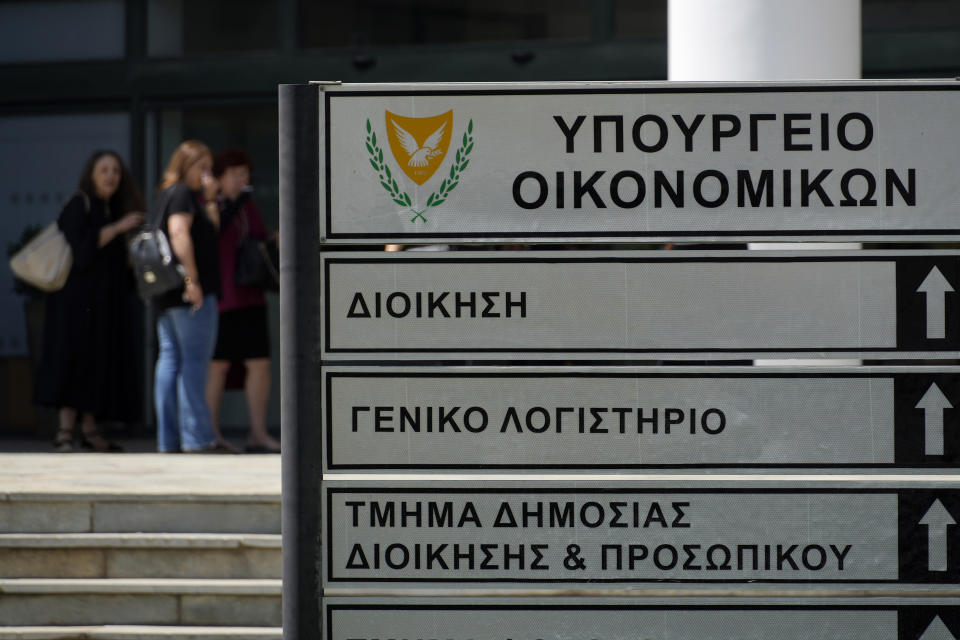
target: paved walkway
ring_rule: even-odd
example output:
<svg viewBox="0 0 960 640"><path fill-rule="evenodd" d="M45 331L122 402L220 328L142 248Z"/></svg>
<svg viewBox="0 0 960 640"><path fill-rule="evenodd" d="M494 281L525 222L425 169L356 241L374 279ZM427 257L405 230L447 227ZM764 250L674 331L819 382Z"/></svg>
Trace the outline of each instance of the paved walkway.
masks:
<svg viewBox="0 0 960 640"><path fill-rule="evenodd" d="M183 493L199 495L210 494L279 496L281 489L280 456L276 454L220 455L139 453L109 454L81 453L62 454L52 453L0 453L0 501L9 493L53 494L66 493L89 494L142 494L154 496Z"/></svg>

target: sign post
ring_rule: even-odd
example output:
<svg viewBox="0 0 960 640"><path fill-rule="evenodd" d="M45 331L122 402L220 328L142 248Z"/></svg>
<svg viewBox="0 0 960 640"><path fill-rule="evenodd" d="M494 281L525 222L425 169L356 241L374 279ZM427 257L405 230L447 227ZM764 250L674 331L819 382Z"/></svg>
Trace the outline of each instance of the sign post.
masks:
<svg viewBox="0 0 960 640"><path fill-rule="evenodd" d="M279 89L280 224L281 264L281 390L283 582L283 631L285 639L318 637L321 622L320 605L320 561L319 548L321 532L319 507L321 440L311 432L311 426L320 423L319 388L320 361L314 345L318 344L319 293L319 228L317 218L319 165L316 153L320 143L318 122L319 92L315 85L281 85Z"/></svg>
<svg viewBox="0 0 960 640"><path fill-rule="evenodd" d="M941 80L765 84L597 83L283 86L280 90L284 520L284 636L352 640L400 637L532 640L550 636L606 638L876 638L938 640L960 638L960 503L958 407L960 396L960 252L949 250L789 251L650 250L652 243L784 240L941 241L958 238L960 83ZM865 358L877 364L852 367L748 366L751 358ZM385 243L429 246L439 251L382 252Z"/></svg>

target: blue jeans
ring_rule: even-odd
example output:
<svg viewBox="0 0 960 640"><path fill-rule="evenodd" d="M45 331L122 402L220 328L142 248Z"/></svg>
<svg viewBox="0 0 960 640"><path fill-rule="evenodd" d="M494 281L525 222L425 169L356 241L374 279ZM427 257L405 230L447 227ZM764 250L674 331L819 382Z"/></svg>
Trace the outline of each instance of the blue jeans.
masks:
<svg viewBox="0 0 960 640"><path fill-rule="evenodd" d="M206 295L201 308L194 312L188 307L169 308L158 317L157 325L159 356L156 364L154 396L158 422L158 448L159 452L194 451L201 450L215 444L217 439L213 431L210 412L205 399L205 392L209 366L215 346L218 323L217 299L215 295Z"/></svg>

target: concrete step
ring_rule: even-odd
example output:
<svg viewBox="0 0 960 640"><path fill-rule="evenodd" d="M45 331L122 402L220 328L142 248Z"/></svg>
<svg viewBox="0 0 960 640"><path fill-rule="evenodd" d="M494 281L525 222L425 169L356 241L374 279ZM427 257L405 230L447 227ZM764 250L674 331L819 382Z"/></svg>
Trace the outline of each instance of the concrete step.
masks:
<svg viewBox="0 0 960 640"><path fill-rule="evenodd" d="M279 534L281 518L280 495L174 494L169 495L90 493L0 493L0 533L115 533L138 532L177 533L234 533Z"/></svg>
<svg viewBox="0 0 960 640"><path fill-rule="evenodd" d="M282 562L281 537L275 534L73 534L0 534L0 578L202 578L213 579L280 578Z"/></svg>
<svg viewBox="0 0 960 640"><path fill-rule="evenodd" d="M276 579L237 580L159 579L22 579L0 579L0 621L7 626L94 625L166 625L279 627L282 623L281 581Z"/></svg>
<svg viewBox="0 0 960 640"><path fill-rule="evenodd" d="M34 626L0 627L0 640L282 640L282 631L281 627L210 627L188 626L170 627L164 626L112 625L103 626Z"/></svg>
<svg viewBox="0 0 960 640"><path fill-rule="evenodd" d="M275 534L280 532L280 456L231 456L140 454L0 454L0 533L105 533L128 532L197 533L256 533Z"/></svg>

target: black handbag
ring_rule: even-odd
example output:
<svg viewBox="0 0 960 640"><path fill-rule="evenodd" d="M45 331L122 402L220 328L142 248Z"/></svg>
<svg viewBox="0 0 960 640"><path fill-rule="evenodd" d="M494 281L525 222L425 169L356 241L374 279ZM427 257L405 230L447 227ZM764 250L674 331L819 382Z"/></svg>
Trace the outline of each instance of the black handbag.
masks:
<svg viewBox="0 0 960 640"><path fill-rule="evenodd" d="M277 242L273 239L255 239L250 236L246 219L245 212L241 212L242 235L237 248L234 275L235 282L238 286L259 288L272 291L279 291L279 252Z"/></svg>
<svg viewBox="0 0 960 640"><path fill-rule="evenodd" d="M157 207L151 224L135 234L128 245L130 258L136 279L138 293L143 300L147 301L183 286L186 272L173 253L166 235L159 223L164 209L169 201L170 188L160 198L161 204Z"/></svg>

